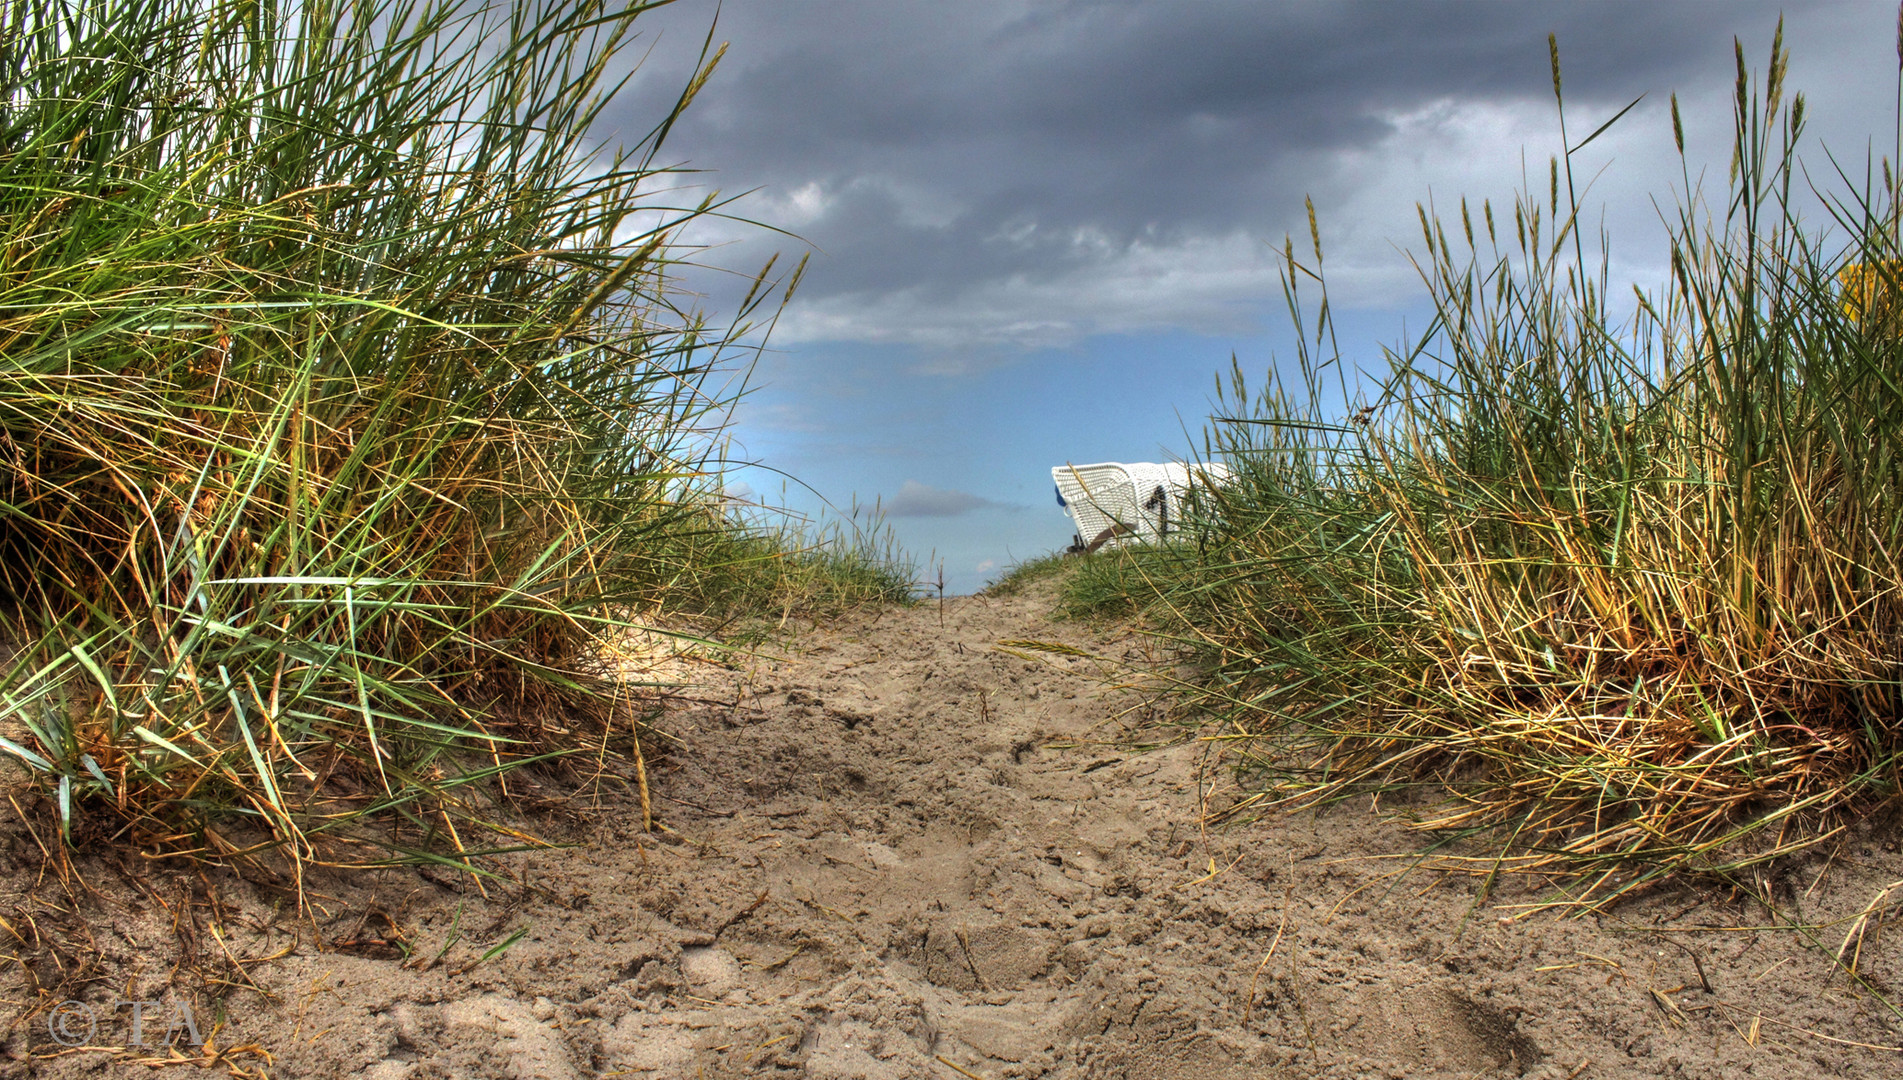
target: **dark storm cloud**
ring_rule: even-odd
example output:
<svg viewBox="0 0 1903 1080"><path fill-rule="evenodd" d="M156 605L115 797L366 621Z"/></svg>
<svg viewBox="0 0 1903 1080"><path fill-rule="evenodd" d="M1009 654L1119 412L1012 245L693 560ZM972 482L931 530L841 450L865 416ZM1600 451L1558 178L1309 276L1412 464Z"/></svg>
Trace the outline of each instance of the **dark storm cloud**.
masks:
<svg viewBox="0 0 1903 1080"><path fill-rule="evenodd" d="M1001 296L1013 282L1068 282L1083 292L1138 254L1241 234L1278 243L1307 189L1341 190L1371 178L1341 173L1335 161L1394 136L1396 116L1437 100L1551 107L1546 33L1559 35L1568 101L1576 117L1600 117L1648 91L1655 121L1667 90L1729 83L1735 33L1761 68L1778 8L1764 4L1616 3L1579 4L937 3L806 1L728 4L714 36L732 43L721 69L671 137L665 158L714 169L723 190L762 189L743 208L801 235L818 249L801 299L826 326L807 334L877 335L871 324L959 303L977 319L1024 320L1005 300L977 298L988 287ZM705 33L713 7L683 2L659 14L669 37L620 109L634 132L679 85L682 48ZM1097 320L1088 305L1056 315L1065 326ZM1889 29L1882 13L1869 15L1873 33ZM1209 283L1184 281L1185 300Z"/></svg>

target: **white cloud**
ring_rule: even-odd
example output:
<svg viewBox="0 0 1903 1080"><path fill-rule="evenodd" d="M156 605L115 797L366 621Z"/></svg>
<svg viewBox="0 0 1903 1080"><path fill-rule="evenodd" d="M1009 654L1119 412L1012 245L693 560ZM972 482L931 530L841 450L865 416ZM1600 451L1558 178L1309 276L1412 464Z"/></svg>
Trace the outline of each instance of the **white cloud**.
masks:
<svg viewBox="0 0 1903 1080"><path fill-rule="evenodd" d="M748 401L742 403L741 410L749 427L764 431L787 434L818 434L827 432L827 426L813 418L810 409L802 404L784 402L762 403Z"/></svg>
<svg viewBox="0 0 1903 1080"><path fill-rule="evenodd" d="M873 294L857 292L801 299L781 318L774 340L789 345L825 340L904 345L936 350L1065 347L1091 335L1184 328L1213 333L1253 333L1263 302L1280 295L1277 252L1249 232L1238 230L1222 236L1196 237L1169 243L1141 240L1114 250L1102 234L1085 230L1063 239L1084 264L1064 272L1033 276L1022 272L979 281L949 294L929 287L896 288Z"/></svg>

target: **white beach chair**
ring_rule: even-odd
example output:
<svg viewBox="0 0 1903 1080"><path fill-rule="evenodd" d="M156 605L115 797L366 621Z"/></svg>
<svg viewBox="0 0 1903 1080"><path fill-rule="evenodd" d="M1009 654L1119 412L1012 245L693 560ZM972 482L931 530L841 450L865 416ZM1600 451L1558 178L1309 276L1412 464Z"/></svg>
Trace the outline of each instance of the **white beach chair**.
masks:
<svg viewBox="0 0 1903 1080"><path fill-rule="evenodd" d="M1108 463L1065 465L1051 469L1060 502L1077 526L1073 550L1094 551L1106 546L1119 546L1127 541L1156 543L1180 526L1192 484L1221 484L1229 478L1228 467L1219 463L1201 463L1190 467L1180 463Z"/></svg>

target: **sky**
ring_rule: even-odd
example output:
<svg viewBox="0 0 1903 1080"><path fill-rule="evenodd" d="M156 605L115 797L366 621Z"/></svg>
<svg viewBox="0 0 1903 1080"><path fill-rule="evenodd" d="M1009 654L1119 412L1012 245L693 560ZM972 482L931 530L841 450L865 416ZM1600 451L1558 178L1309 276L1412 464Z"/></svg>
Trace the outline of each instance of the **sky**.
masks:
<svg viewBox="0 0 1903 1080"><path fill-rule="evenodd" d="M703 268L682 277L716 320L770 254L809 266L758 352L731 426L729 489L811 517L871 506L948 595L976 591L1014 563L1066 547L1072 527L1053 497L1050 468L1068 463L1162 461L1193 456L1232 358L1254 385L1293 366L1297 348L1281 282L1285 241L1312 264L1307 204L1312 199L1344 365L1379 377L1384 354L1427 323L1427 292L1409 257L1422 248L1417 204L1457 221L1460 198L1506 208L1520 190L1545 190L1549 157L1563 150L1546 38L1559 41L1567 130L1574 144L1643 94L1636 108L1572 158L1591 235L1605 234L1613 289L1659 289L1666 279L1666 216L1684 200L1685 175L1710 198L1725 193L1737 42L1754 74L1764 71L1780 12L1791 57L1785 86L1809 101L1803 158L1815 183L1829 189L1837 165L1855 174L1897 145L1898 9L1887 3L1310 3L823 0L680 0L639 20L641 63L605 114L603 140L641 138L679 92L709 34L728 51L661 151L675 200L720 192L733 219L704 221L680 238ZM1674 151L1668 102L1676 93L1684 123L1686 165Z"/></svg>

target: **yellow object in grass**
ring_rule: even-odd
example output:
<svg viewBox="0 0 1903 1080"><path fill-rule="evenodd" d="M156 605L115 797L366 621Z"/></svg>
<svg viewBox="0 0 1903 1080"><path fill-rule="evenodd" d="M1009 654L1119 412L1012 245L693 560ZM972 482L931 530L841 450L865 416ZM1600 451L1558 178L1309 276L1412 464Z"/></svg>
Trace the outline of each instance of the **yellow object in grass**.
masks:
<svg viewBox="0 0 1903 1080"><path fill-rule="evenodd" d="M1895 308L1895 287L1903 278L1903 260L1890 260L1882 263L1862 263L1846 266L1837 276L1844 289L1840 303L1843 311L1854 321L1861 323L1887 323L1897 315Z"/></svg>

